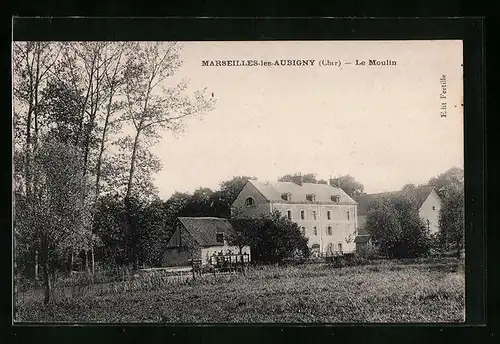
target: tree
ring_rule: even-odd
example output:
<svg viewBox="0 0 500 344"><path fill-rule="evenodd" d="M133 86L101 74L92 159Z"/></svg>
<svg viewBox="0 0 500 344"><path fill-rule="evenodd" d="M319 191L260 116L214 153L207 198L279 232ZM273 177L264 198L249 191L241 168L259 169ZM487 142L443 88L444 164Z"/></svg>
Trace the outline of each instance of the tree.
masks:
<svg viewBox="0 0 500 344"><path fill-rule="evenodd" d="M127 45L123 43L116 43L109 46L105 53L111 57L109 64L105 66L103 71L104 79L103 81L107 91L106 96L106 105L101 130L101 134L97 159L96 164L96 178L95 187L96 201L100 195L101 189L101 179L103 175L103 162L105 158L105 152L108 141L109 134L113 133L121 128L121 117L115 118L115 113L123 109L124 104L123 101L116 100L116 97L120 95L120 91L124 83L124 79L123 74L124 70L123 57L126 51Z"/></svg>
<svg viewBox="0 0 500 344"><path fill-rule="evenodd" d="M306 183L317 183L316 177L316 173L310 173L302 174L298 172L294 174L288 174L278 178L278 181L283 182L293 182L297 184Z"/></svg>
<svg viewBox="0 0 500 344"><path fill-rule="evenodd" d="M395 246L401 241L402 231L397 215L390 198L388 197L380 197L372 202L369 207L366 219L365 228L372 237L373 242L375 242L381 254L392 255L395 250Z"/></svg>
<svg viewBox="0 0 500 344"><path fill-rule="evenodd" d="M55 72L54 70L62 49L61 44L52 42L14 42L13 47L13 106L15 130L15 141L18 146L24 146L22 150L24 154L24 183L25 191L29 197L32 190L32 180L33 174L31 170L32 166L32 157L38 146L38 140L41 134L40 130L41 124L41 106L44 102L42 91Z"/></svg>
<svg viewBox="0 0 500 344"><path fill-rule="evenodd" d="M206 90L195 91L193 96L186 95L187 87L187 82L183 81L168 88L165 83L168 78L172 76L181 65L181 60L179 54L179 46L175 43L149 42L136 43L133 49L127 51L124 76L126 102L125 117L131 123L134 134L128 138L128 147L131 153L125 200L130 197L134 186L134 178L137 162L141 160L140 147L144 147L146 152L148 146L155 143L159 137L159 130L167 129L175 133L182 131L185 118L193 116L198 116L211 110L215 101L205 96ZM143 154L143 160L151 157Z"/></svg>
<svg viewBox="0 0 500 344"><path fill-rule="evenodd" d="M128 209L132 194L138 195L143 185L139 185L136 174L138 167L142 167L143 171L156 171L161 167L157 159L149 152L148 147L157 142L159 138L159 131L166 129L176 133L180 132L183 128L184 120L189 117L200 115L210 110L214 104L214 99L209 99L205 94L205 90L194 92L194 96L186 95L187 83L184 81L167 88L166 82L176 71L181 65L178 43L148 42L136 43L133 48L127 51L125 63L124 80L124 91L126 100L125 113L125 118L132 126L133 134L123 138L122 147L128 149L130 153L125 195L125 204Z"/></svg>
<svg viewBox="0 0 500 344"><path fill-rule="evenodd" d="M150 267L160 266L166 246L167 240L173 232L173 226L169 226L168 219L168 210L164 202L160 201L153 201L142 208L139 214L138 225L138 241L139 261L144 264Z"/></svg>
<svg viewBox="0 0 500 344"><path fill-rule="evenodd" d="M307 245L308 239L303 236L298 225L284 217L279 211L275 211L269 216L264 216L254 219L233 219L232 222L235 233L230 236L230 242L239 247L249 245L252 250L252 256L254 261L260 261L268 263L281 262L288 258L303 256L307 257L309 254L309 249Z"/></svg>
<svg viewBox="0 0 500 344"><path fill-rule="evenodd" d="M100 197L95 208L93 228L96 235L101 239L102 245L97 248L97 255L102 261L112 265L119 264L124 264L126 261L126 233L123 226L125 213L125 210L122 197L117 194L112 195L107 195Z"/></svg>
<svg viewBox="0 0 500 344"><path fill-rule="evenodd" d="M341 176L335 178L331 178L330 181L330 185L336 186L340 188L350 196L352 197L353 196L361 194L364 190L364 186L353 177L348 174L347 175Z"/></svg>
<svg viewBox="0 0 500 344"><path fill-rule="evenodd" d="M415 207L413 201L403 196L392 197L390 196L382 196L373 201L368 210L366 224L366 228L379 248L379 252L389 256L399 258L416 257L424 255L430 250L430 233L420 217L418 211Z"/></svg>
<svg viewBox="0 0 500 344"><path fill-rule="evenodd" d="M95 239L90 232L90 223L89 182L83 175L81 153L74 147L65 145L55 141L45 141L36 152L33 161L33 171L38 177L31 194L18 194L15 200L15 227L18 241L28 243L30 250L38 253L43 271L45 294L44 302L49 303L51 292L50 275L52 269L56 267L61 258L65 258L70 254L92 246Z"/></svg>
<svg viewBox="0 0 500 344"><path fill-rule="evenodd" d="M231 214L231 207L233 203L249 179L250 180L254 179L255 181L256 177L241 176L236 176L229 180L225 181L220 184L220 189L214 193L212 199L215 209L217 216L224 217L228 218Z"/></svg>
<svg viewBox="0 0 500 344"><path fill-rule="evenodd" d="M453 242L457 250L457 257L461 258L461 250L464 244L464 196L463 187L457 185L449 186L443 191L445 194L439 216L439 220L440 234L446 248L446 243Z"/></svg>
<svg viewBox="0 0 500 344"><path fill-rule="evenodd" d="M446 191L447 187L452 186L452 187L459 186L463 187L464 181L464 170L460 168L456 167L452 167L443 173L437 176L432 178L428 181L427 185L435 188L435 189L442 198L447 196L447 192Z"/></svg>

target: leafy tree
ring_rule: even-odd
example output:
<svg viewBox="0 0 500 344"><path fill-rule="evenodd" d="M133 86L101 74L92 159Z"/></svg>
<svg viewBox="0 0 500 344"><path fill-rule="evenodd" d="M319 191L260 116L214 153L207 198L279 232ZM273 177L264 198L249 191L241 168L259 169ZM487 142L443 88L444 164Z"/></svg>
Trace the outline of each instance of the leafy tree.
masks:
<svg viewBox="0 0 500 344"><path fill-rule="evenodd" d="M185 209L185 214L188 216L216 216L214 204L213 199L214 192L209 188L199 188L193 192Z"/></svg>
<svg viewBox="0 0 500 344"><path fill-rule="evenodd" d="M176 133L183 129L184 120L188 117L200 115L211 110L214 104L214 99L209 99L205 94L205 90L194 92L194 96L187 95L187 82L182 82L166 88L166 80L174 74L180 66L182 62L179 55L179 46L175 43L151 42L136 43L133 48L127 51L124 76L126 104L125 108L126 118L132 126L134 132L132 136L128 137L128 147L131 153L127 185L125 196L125 202L131 196L134 185L134 177L138 160L151 158L146 154L140 155L141 145L146 152L148 146L155 143L159 138L158 134L160 130L166 129Z"/></svg>
<svg viewBox="0 0 500 344"><path fill-rule="evenodd" d="M293 182L297 184L304 183L317 183L316 177L316 173L310 173L302 174L298 172L294 174L288 174L278 178L278 181L283 182Z"/></svg>
<svg viewBox="0 0 500 344"><path fill-rule="evenodd" d="M359 194L363 193L364 189L364 186L353 177L348 174L347 175L341 176L335 178L331 178L330 180L330 184L339 187L351 197Z"/></svg>
<svg viewBox="0 0 500 344"><path fill-rule="evenodd" d="M179 54L179 46L175 43L149 42L136 43L133 49L128 50L126 55L124 77L126 105L125 110L125 118L132 126L133 134L125 137L122 143L122 147L128 149L130 156L126 182L125 201L126 208L129 209L132 195L138 195L143 186L136 178L137 169L142 167L144 171L155 171L161 167L157 159L149 152L148 147L157 142L160 130L168 129L176 134L183 129L184 119L202 114L212 109L215 99L206 97L204 90L194 92L194 96L187 95L187 82L182 82L170 87L165 86L167 79L173 75L181 65L181 60ZM131 229L131 217L127 223Z"/></svg>
<svg viewBox="0 0 500 344"><path fill-rule="evenodd" d="M242 176L234 176L231 180L225 181L220 184L220 190L223 194L224 198L230 205L234 202L241 191L249 179L250 180L256 180L256 177Z"/></svg>
<svg viewBox="0 0 500 344"><path fill-rule="evenodd" d="M60 262L61 258L66 257L70 254L92 246L95 240L90 231L90 210L89 195L91 191L88 181L83 175L81 153L76 148L62 144L56 141L45 141L36 152L33 161L33 171L38 177L30 195L18 194L15 201L15 230L20 246L27 247L39 257L42 268L45 291L45 303L49 303L51 292L50 273Z"/></svg>
<svg viewBox="0 0 500 344"><path fill-rule="evenodd" d="M361 194L364 190L364 186L353 177L348 174L347 175L341 176L334 178L329 179L330 184L341 188L351 197L355 195ZM304 174L298 173L293 174L288 174L278 178L278 181L287 182L293 182L297 184L305 183L328 184L328 181L322 179L318 180L315 173L308 173Z"/></svg>
<svg viewBox="0 0 500 344"><path fill-rule="evenodd" d="M123 75L124 71L124 65L123 61L125 52L128 46L126 43L115 43L107 46L104 52L104 60L109 61L103 65L103 86L107 92L103 95L105 106L102 123L100 127L101 132L98 152L96 162L96 176L95 189L96 199L99 198L101 191L101 179L107 177L106 173L103 173L103 166L106 157L105 153L110 134L115 133L121 129L121 117L116 115L116 113L120 114L124 106L124 102L116 99L123 91L124 79ZM113 178L107 180L113 180Z"/></svg>
<svg viewBox="0 0 500 344"><path fill-rule="evenodd" d="M464 219L464 196L463 187L456 185L447 187L444 191L445 195L439 216L440 234L445 248L449 242L454 243L457 250L457 257L460 258L462 249L464 245L464 228L465 224Z"/></svg>
<svg viewBox="0 0 500 344"><path fill-rule="evenodd" d="M369 208L365 227L370 234L377 245L380 253L396 258L417 257L426 254L430 248L430 233L420 217L418 211L411 200L403 196L396 197L386 196L382 196L373 201Z"/></svg>
<svg viewBox="0 0 500 344"><path fill-rule="evenodd" d="M447 196L446 189L451 186L453 188L457 186L463 186L464 182L464 170L460 168L456 167L452 167L443 173L437 176L432 178L428 181L427 185L435 188L435 189L442 198Z"/></svg>
<svg viewBox="0 0 500 344"><path fill-rule="evenodd" d="M281 262L286 259L295 257L298 255L309 256L309 249L307 245L308 239L303 236L298 225L284 217L279 211L275 211L269 216L264 216L254 219L235 219L231 221L236 232L230 236L230 242L240 247L247 245L251 247L252 251L252 259L255 261L260 261L268 263Z"/></svg>
<svg viewBox="0 0 500 344"><path fill-rule="evenodd" d="M118 194L102 196L99 200L96 209L94 219L94 230L96 235L100 237L102 245L97 248L97 257L102 261L112 265L117 264L124 264L126 260L126 233L123 226L125 213L125 209L123 204L123 200Z"/></svg>
<svg viewBox="0 0 500 344"><path fill-rule="evenodd" d="M173 231L173 226L169 226L168 221L168 210L165 203L161 201L154 201L144 206L139 215L138 226L138 240L139 260L144 264L150 267L160 266L164 252L166 247L167 241Z"/></svg>
<svg viewBox="0 0 500 344"><path fill-rule="evenodd" d="M225 181L220 184L220 189L212 194L212 203L215 210L216 215L220 217L224 217L228 218L230 215L231 207L233 203L245 185L247 181L251 179L255 180L257 177L240 176L236 176L229 180Z"/></svg>
<svg viewBox="0 0 500 344"><path fill-rule="evenodd" d="M44 101L44 97L42 92L55 73L55 70L62 48L61 44L53 42L14 42L13 47L13 101L14 123L15 124L14 133L15 144L19 147L23 147L24 160L23 164L24 170L24 187L27 196L30 196L32 184L37 182L31 180L34 176L32 169L32 158L38 146L39 137L41 136L41 128L42 116L41 111Z"/></svg>

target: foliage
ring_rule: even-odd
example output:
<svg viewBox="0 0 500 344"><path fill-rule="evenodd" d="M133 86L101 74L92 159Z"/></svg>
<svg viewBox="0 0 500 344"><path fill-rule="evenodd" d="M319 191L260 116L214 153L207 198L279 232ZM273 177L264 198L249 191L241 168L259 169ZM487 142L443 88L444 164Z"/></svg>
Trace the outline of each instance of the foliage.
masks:
<svg viewBox="0 0 500 344"><path fill-rule="evenodd" d="M278 181L283 182L293 182L297 184L306 183L317 183L316 177L316 173L308 173L302 174L298 172L299 173L292 174L288 174L278 178Z"/></svg>
<svg viewBox="0 0 500 344"><path fill-rule="evenodd" d="M396 197L382 196L375 200L369 207L366 223L366 228L376 243L381 254L385 254L391 257L417 257L427 254L430 248L430 234L428 229L425 225L412 201L403 196Z"/></svg>
<svg viewBox="0 0 500 344"><path fill-rule="evenodd" d="M330 185L333 185L339 187L351 197L355 195L361 194L364 190L364 186L353 177L351 175L347 174L348 175L341 176L334 178L330 179Z"/></svg>
<svg viewBox="0 0 500 344"><path fill-rule="evenodd" d="M448 194L447 188L451 187L452 189L461 186L463 189L464 181L464 170L460 168L456 167L452 167L443 173L437 176L432 178L428 181L427 185L435 188L435 189L442 198L446 198Z"/></svg>
<svg viewBox="0 0 500 344"><path fill-rule="evenodd" d="M360 247L356 252L361 258L371 260L377 258L378 254L378 251L377 246L373 245L370 241L367 244Z"/></svg>
<svg viewBox="0 0 500 344"><path fill-rule="evenodd" d="M444 191L444 197L443 202L439 216L439 223L441 240L445 248L448 243L454 243L457 250L458 257L460 257L461 251L464 245L464 228L465 224L464 219L464 195L463 188L459 185L448 185Z"/></svg>
<svg viewBox="0 0 500 344"><path fill-rule="evenodd" d="M96 212L94 218L94 232L101 238L102 246L98 247L98 259L104 262L115 264L123 264L127 261L125 244L126 240L126 234L123 227L125 212L122 198L117 194L113 195L106 195L99 199Z"/></svg>
<svg viewBox="0 0 500 344"><path fill-rule="evenodd" d="M237 234L233 234L229 241L238 246L249 245L252 250L252 260L266 262L266 263L281 262L286 259L300 256L305 257L309 257L309 249L307 245L308 239L303 236L298 225L285 217L278 211L274 211L270 216L264 216L254 219L233 219L232 223Z"/></svg>
<svg viewBox="0 0 500 344"><path fill-rule="evenodd" d="M17 254L22 258L18 261L22 264L27 255L39 255L41 267L43 266L46 289L46 303L50 297L49 269L60 267L68 256L83 249L89 249L96 241L90 230L91 216L91 204L88 197L90 186L82 171L81 153L74 147L66 145L54 140L45 140L34 155L31 163L34 179L32 193L28 195L20 193L16 194L15 207L15 226Z"/></svg>
<svg viewBox="0 0 500 344"><path fill-rule="evenodd" d="M339 187L351 197L359 194L363 193L364 186L353 177L348 174L346 175L328 179L330 184L331 185ZM329 184L327 183L329 182L322 179L318 180L315 173L308 173L304 174L298 173L293 174L287 174L283 176L278 178L278 181L285 182L293 182L297 184L304 183Z"/></svg>
<svg viewBox="0 0 500 344"><path fill-rule="evenodd" d="M145 206L144 206L139 215L138 226L138 241L139 261L144 265L150 267L156 267L161 265L162 258L169 238L173 230L173 226L169 225L169 218L168 213L169 209L166 207L164 202L159 201L155 201Z"/></svg>

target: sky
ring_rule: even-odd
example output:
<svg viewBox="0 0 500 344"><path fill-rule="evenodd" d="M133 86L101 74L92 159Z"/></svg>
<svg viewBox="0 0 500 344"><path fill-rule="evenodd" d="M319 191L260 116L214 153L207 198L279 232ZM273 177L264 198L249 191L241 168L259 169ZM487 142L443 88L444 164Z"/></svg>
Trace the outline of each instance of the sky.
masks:
<svg viewBox="0 0 500 344"><path fill-rule="evenodd" d="M167 199L175 192L191 192L200 187L218 188L221 182L238 175L247 175L270 181L289 173L317 173L319 179L349 174L365 185L365 192L371 193L397 190L407 183L420 184L454 166L463 168L463 120L462 41L261 41L257 42L183 42L181 56L184 62L174 79L189 78L189 91L205 88L216 97L215 109L201 118L186 119L186 129L180 136L165 132L160 142L151 150L161 158L163 169L154 178L162 199ZM314 66L202 66L202 60L226 60L269 60L296 59L315 60ZM356 66L354 62L371 59L396 61L396 66ZM340 66L319 66L320 60L340 61ZM446 99L440 99L443 74L446 78ZM446 102L446 117L441 117L441 102Z"/></svg>

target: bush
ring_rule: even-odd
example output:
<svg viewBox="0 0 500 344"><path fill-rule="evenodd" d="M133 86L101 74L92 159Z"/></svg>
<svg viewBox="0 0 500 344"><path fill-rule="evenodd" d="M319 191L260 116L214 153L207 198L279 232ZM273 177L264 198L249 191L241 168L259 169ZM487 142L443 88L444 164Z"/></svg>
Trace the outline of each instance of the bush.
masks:
<svg viewBox="0 0 500 344"><path fill-rule="evenodd" d="M298 225L280 214L279 211L275 211L269 216L263 216L253 219L236 219L232 220L232 225L235 230L230 237L231 244L239 246L250 246L252 249L251 255L254 262L260 261L266 263L281 263L287 260L300 260L304 261L310 254L308 246L308 239L302 234Z"/></svg>
<svg viewBox="0 0 500 344"><path fill-rule="evenodd" d="M412 201L404 196L392 197L384 196L374 201L370 206L367 217L366 228L378 245L379 252L392 258L407 258L426 256L430 250L431 242L429 230L420 217L415 205Z"/></svg>
<svg viewBox="0 0 500 344"><path fill-rule="evenodd" d="M371 260L376 259L378 255L378 250L376 246L370 243L368 243L365 245L360 247L357 251L357 256L364 259Z"/></svg>

